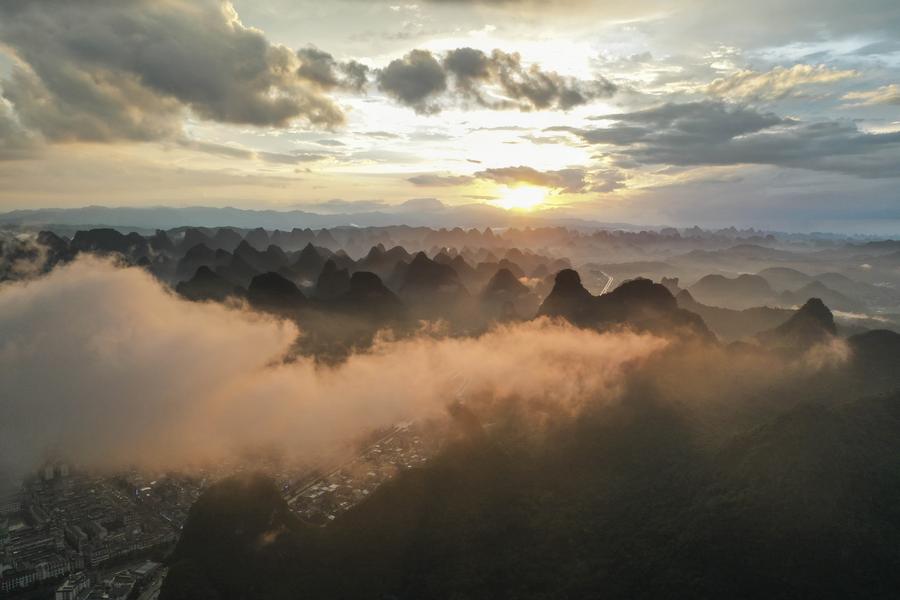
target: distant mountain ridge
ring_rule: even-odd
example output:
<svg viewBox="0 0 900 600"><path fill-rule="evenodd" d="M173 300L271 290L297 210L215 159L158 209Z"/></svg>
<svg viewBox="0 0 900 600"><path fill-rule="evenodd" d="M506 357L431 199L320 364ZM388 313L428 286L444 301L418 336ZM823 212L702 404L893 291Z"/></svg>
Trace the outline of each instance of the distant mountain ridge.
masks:
<svg viewBox="0 0 900 600"><path fill-rule="evenodd" d="M436 201L423 203L412 200L396 205L387 205L373 211L328 213L302 209L276 210L243 209L231 207L115 207L93 206L80 208L16 210L0 214L0 224L42 226L49 225L72 226L107 226L148 230L167 229L184 226L199 227L225 227L281 229L296 227L378 226L397 225L451 227L502 227L526 225L543 226L565 226L585 229L601 227L636 230L642 227L627 223L609 223L555 215L531 215L513 212L481 203L453 206Z"/></svg>

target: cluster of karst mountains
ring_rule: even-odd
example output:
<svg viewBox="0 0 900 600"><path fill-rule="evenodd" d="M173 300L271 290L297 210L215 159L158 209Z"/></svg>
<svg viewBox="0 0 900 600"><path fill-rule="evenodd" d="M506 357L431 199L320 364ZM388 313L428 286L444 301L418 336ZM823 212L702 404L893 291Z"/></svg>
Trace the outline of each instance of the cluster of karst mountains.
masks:
<svg viewBox="0 0 900 600"><path fill-rule="evenodd" d="M412 598L895 598L900 589L900 334L867 324L890 324L887 318L841 322L834 314L896 304L894 288L877 284L898 268L895 241L817 250L803 258L821 275L807 275L785 251L739 245L715 250L691 250L668 260L606 262L578 259L577 270L548 244L514 245L493 232L279 231L184 228L147 236L95 228L66 237L43 231L38 247L8 243L0 249L6 259L44 259L46 269L86 252L117 255L125 263L141 266L189 300L244 303L298 321L304 333L301 350L341 359L341 349L363 345L378 327L415 330L421 320L444 320L452 334L476 334L493 324L545 316L600 330L627 327L666 336L672 343L623 382L618 402L593 405L588 397L577 416L552 412L552 389L539 418L471 404L454 407L450 419L459 430L425 467L405 471L325 527L309 525L292 514L273 482L258 476L237 477L211 486L194 506L169 564L161 598ZM634 236L602 237L602 244L635 243ZM741 265L751 265L755 274L735 274ZM640 243L664 243L648 233ZM560 232L534 234L548 240Z"/></svg>
<svg viewBox="0 0 900 600"><path fill-rule="evenodd" d="M355 344L379 327L407 328L422 320L441 320L458 333L474 333L498 321L526 320L541 315L565 318L577 325L601 328L622 324L665 333L690 333L727 341L758 340L760 334L785 324L811 297L842 313L864 312L871 304L896 302L893 290L854 280L835 272L812 276L787 267L773 266L733 277L712 273L698 278L689 288L681 288L677 277L662 275L658 284L640 275L641 263L622 263L597 271L595 262L578 269L592 280L587 286L567 259L542 247L521 249L489 230L425 230L374 228L359 231L294 229L290 232L223 228L186 228L146 235L101 228L77 231L70 239L44 230L37 240L46 250L46 267L69 260L79 252L114 253L132 264L142 266L187 299L198 301L245 301L258 310L274 312L310 326L313 341L331 337L327 329L343 332L340 342ZM838 325L844 333L860 333L874 327L860 327L860 321L845 321ZM549 241L558 231L508 239ZM749 251L737 246L719 252L722 256ZM652 277L660 267L656 263L644 265ZM404 239L410 249L395 242ZM16 250L8 245L6 254Z"/></svg>
<svg viewBox="0 0 900 600"><path fill-rule="evenodd" d="M245 292L250 303L279 312L291 307L320 311L365 309L390 296L390 318L403 311L449 319L473 317L460 307L481 306L496 295L505 308L494 318L521 319L544 315L594 329L627 327L666 335L673 344L626 382L621 402L587 407L575 419L543 413L540 434L535 437L531 420L470 404L449 411L456 431L439 454L425 466L406 471L323 528L303 522L292 513L273 482L262 476L242 475L211 486L192 509L162 590L164 600L195 598L651 598L696 597L791 598L892 597L900 587L900 478L900 335L883 329L841 337L832 312L820 298L805 299L799 308L721 308L697 302L709 283L684 291L675 280L630 279L601 294L589 292L577 271L534 252L482 255L473 250L413 252L376 246L358 260L311 244L295 252L280 269L253 276ZM842 360L827 368L811 364L821 358L816 348L845 347ZM315 261L322 266L311 285L297 284L296 265ZM202 273L224 278L213 266L201 265ZM516 301L534 296L527 313ZM706 319L729 334L719 336Z"/></svg>

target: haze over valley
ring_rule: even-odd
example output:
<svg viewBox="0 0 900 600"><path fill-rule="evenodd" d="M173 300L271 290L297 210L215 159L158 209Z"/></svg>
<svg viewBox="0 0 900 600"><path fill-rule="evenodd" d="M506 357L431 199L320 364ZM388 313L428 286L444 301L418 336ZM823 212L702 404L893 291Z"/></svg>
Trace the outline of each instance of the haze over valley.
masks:
<svg viewBox="0 0 900 600"><path fill-rule="evenodd" d="M429 0L417 3L208 0L0 0L0 599L53 600L759 598L896 598L900 592L900 281L900 5L891 1L633 2Z"/></svg>

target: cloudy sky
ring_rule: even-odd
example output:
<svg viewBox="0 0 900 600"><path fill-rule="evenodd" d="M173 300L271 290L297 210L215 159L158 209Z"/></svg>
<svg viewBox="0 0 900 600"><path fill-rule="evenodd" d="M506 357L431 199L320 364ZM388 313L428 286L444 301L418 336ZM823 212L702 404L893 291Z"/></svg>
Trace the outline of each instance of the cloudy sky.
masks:
<svg viewBox="0 0 900 600"><path fill-rule="evenodd" d="M196 205L348 211L369 210L418 198L436 198L449 205L483 202L514 210L544 211L603 221L685 225L749 225L780 229L900 233L900 3L895 0L755 0L629 0L532 2L525 0L423 0L407 4L376 0L107 0L0 0L0 210L90 205Z"/></svg>

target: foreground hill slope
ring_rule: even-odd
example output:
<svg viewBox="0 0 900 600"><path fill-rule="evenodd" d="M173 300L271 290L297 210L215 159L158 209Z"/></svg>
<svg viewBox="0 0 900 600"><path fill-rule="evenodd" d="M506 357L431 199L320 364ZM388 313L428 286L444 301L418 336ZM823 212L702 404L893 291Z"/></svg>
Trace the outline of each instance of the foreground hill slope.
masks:
<svg viewBox="0 0 900 600"><path fill-rule="evenodd" d="M701 401L711 366L706 352L691 360L693 342L677 342L658 358L653 371L635 373L620 403L589 405L576 417L555 419L536 436L496 413L488 430L477 425L482 416L466 413L465 432L424 468L407 471L323 529L304 526L291 515L272 484L260 478L229 480L212 487L195 506L173 558L161 600L189 598L593 598L737 597L742 598L893 598L900 592L900 378L885 351L896 350L900 336L889 332L872 332L849 339L850 358L830 371L764 382L756 392L733 387L713 404ZM793 342L819 343L804 336L811 327L830 336L828 315L814 302L776 331ZM724 363L715 377L724 381L741 377L738 367ZM659 386L647 375L672 370L671 383ZM864 387L868 396L851 396Z"/></svg>

